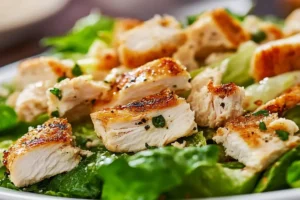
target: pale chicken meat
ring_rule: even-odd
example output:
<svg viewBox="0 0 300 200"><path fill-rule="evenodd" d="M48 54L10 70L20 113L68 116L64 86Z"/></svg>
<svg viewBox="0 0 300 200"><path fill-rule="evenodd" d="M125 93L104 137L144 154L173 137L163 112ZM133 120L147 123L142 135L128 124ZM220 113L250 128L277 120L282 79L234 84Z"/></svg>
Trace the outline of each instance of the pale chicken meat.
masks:
<svg viewBox="0 0 300 200"><path fill-rule="evenodd" d="M183 31L179 22L174 18L170 16L158 16L157 16L130 30L125 32L119 39L118 49L118 53L120 57L121 64L128 67L137 67L142 65L152 60L172 55L177 49L181 45L185 42L186 37Z"/></svg>
<svg viewBox="0 0 300 200"><path fill-rule="evenodd" d="M300 85L297 85L289 89L285 92L276 98L259 107L256 111L262 110L266 110L270 112L271 113L278 113L279 115L283 115L285 111L286 111L294 107L299 104L300 104Z"/></svg>
<svg viewBox="0 0 300 200"><path fill-rule="evenodd" d="M289 36L300 33L300 8L299 8L295 10L285 19L285 23L284 29L283 29L286 36Z"/></svg>
<svg viewBox="0 0 300 200"><path fill-rule="evenodd" d="M251 74L256 81L260 81L266 77L271 77L287 72L298 70L300 69L300 34L291 37L274 41L269 42L258 47L255 51L252 58L251 65Z"/></svg>
<svg viewBox="0 0 300 200"><path fill-rule="evenodd" d="M179 60L181 63L187 67L189 71L195 69L199 67L196 61L196 59L204 60L208 55L214 52L220 52L237 49L241 43L249 40L249 35L238 22L234 19L227 13L225 9L214 9L199 16L197 20L190 26L185 29L185 32L187 36L187 41L178 50L173 56L174 58Z"/></svg>
<svg viewBox="0 0 300 200"><path fill-rule="evenodd" d="M93 81L91 76L85 75L86 76L81 76L71 79L66 79L55 85L47 91L47 95L48 113L53 116L67 117L70 120L76 120L89 115L91 113L92 103L101 98L105 98L107 93L110 88L102 82Z"/></svg>
<svg viewBox="0 0 300 200"><path fill-rule="evenodd" d="M266 115L256 113L253 115L241 116L231 120L226 123L225 127L219 128L216 134L213 138L215 142L224 146L226 154L244 164L248 168L250 168L256 171L261 171L265 169L285 153L299 144L300 140L299 136L294 135L299 129L295 122L282 118L278 118L277 113Z"/></svg>
<svg viewBox="0 0 300 200"><path fill-rule="evenodd" d="M195 119L198 125L201 126L213 128L224 125L223 124L230 118L239 116L243 114L243 110L242 103L245 96L244 88L239 87L232 83L226 84L220 84L221 80L222 74L221 72L215 69L208 69L203 72L194 78L192 82L192 89L190 94L187 100L191 105L191 109L195 112Z"/></svg>
<svg viewBox="0 0 300 200"><path fill-rule="evenodd" d="M32 130L16 141L4 154L4 160L3 162L7 169L11 181L18 187L24 187L39 182L44 179L51 177L64 172L67 172L75 168L81 159L79 154L80 150L73 145L72 131L71 126L66 119L52 118L43 124Z"/></svg>
<svg viewBox="0 0 300 200"><path fill-rule="evenodd" d="M91 114L91 117L97 134L102 140L107 149L114 152L135 152L147 149L148 146L154 146L161 147L173 142L179 138L191 135L197 131L197 126L194 120L194 112L190 110L190 106L183 98L179 98L175 93L170 90L166 90L154 95L148 96L138 101L134 101L126 105L116 106L118 107L104 109Z"/></svg>
<svg viewBox="0 0 300 200"><path fill-rule="evenodd" d="M190 80L190 76L185 67L171 58L161 58L148 63L132 71L124 73L118 77L114 83L111 83L112 90L111 93L112 96L110 102L104 104L103 101L97 102L94 108L95 111L107 107L111 107L119 105L123 105L128 103L134 100L138 100L146 96L155 94L159 92L164 89L169 88L174 91L178 92L182 92L190 89L191 86L189 82Z"/></svg>
<svg viewBox="0 0 300 200"><path fill-rule="evenodd" d="M15 107L16 113L17 113L20 120L30 122L37 118L36 117L40 115L40 114L47 113L47 99L46 92L49 88L53 86L53 83L50 81L41 81L27 85L24 90L20 92L16 100Z"/></svg>
<svg viewBox="0 0 300 200"><path fill-rule="evenodd" d="M73 77L72 70L74 64L73 62L63 61L58 60L53 58L45 57L37 57L39 58L34 58L26 60L22 62L21 63L18 68L17 79L17 86L20 90L21 89L25 88L28 84L34 83L40 81L45 81L47 80L56 83L59 77Z"/></svg>
<svg viewBox="0 0 300 200"><path fill-rule="evenodd" d="M281 28L274 24L273 23L261 20L260 18L252 15L248 15L243 22L242 26L243 26L245 30L246 30L253 36L258 34L262 34L266 37L261 38L261 42L260 40L259 43L265 43L271 41L280 39L284 37L284 35L281 29ZM262 32L264 33L259 33Z"/></svg>

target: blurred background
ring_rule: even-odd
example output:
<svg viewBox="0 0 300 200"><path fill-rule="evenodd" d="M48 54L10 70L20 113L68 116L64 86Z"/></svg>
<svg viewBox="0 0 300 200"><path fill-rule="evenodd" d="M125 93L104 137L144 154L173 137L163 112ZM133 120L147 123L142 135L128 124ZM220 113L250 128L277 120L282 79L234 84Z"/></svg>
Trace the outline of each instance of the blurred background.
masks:
<svg viewBox="0 0 300 200"><path fill-rule="evenodd" d="M0 0L0 66L28 57L44 52L46 49L39 44L41 38L48 36L61 35L67 32L74 24L78 19L89 14L93 10L99 10L104 14L116 17L130 17L142 19L146 19L150 18L155 14L169 14L173 15L180 20L184 21L186 16L199 13L201 11L217 7L225 7L240 14L246 13L254 6L252 13L258 15L276 15L280 17L285 17L294 9L300 6L300 0L205 0L113 0L53 0L49 1L33 0Z"/></svg>

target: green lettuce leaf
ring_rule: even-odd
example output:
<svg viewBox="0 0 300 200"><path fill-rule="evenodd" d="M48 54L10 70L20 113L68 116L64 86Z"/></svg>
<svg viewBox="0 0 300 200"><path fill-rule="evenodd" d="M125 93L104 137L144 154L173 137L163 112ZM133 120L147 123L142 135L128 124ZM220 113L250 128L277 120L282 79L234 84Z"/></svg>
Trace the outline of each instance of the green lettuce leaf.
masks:
<svg viewBox="0 0 300 200"><path fill-rule="evenodd" d="M251 192L255 185L258 175L239 168L232 169L217 163L219 159L219 147L215 145L209 145L201 147L189 147L182 149L178 149L171 147L153 149L138 153L125 159L118 159L106 165L101 166L99 173L104 181L102 199L142 199L149 200L167 197L171 198L198 197L204 197L226 195L241 194Z"/></svg>
<svg viewBox="0 0 300 200"><path fill-rule="evenodd" d="M284 115L284 117L293 121L298 125L299 128L300 126L300 106L298 105L293 108L287 111Z"/></svg>
<svg viewBox="0 0 300 200"><path fill-rule="evenodd" d="M85 54L88 52L89 48L95 39L99 39L99 33L101 36L101 31L105 31L106 35L108 33L112 33L114 23L114 19L104 16L103 16L98 13L91 13L91 14L77 21L75 25L70 32L63 36L46 38L42 40L42 44L46 46L51 46L55 52L60 52L62 57L67 56L67 58L75 56L72 54L76 52L76 55Z"/></svg>
<svg viewBox="0 0 300 200"><path fill-rule="evenodd" d="M298 160L299 161L294 161L290 167L288 168L286 180L290 187L295 188L300 188L300 161Z"/></svg>
<svg viewBox="0 0 300 200"><path fill-rule="evenodd" d="M291 87L299 83L300 81L300 71L293 71L295 72L290 72L279 75L274 77L268 78L266 78L258 83L253 84L246 88L245 92L246 96L246 103L244 109L251 111L255 110L258 106L254 103L260 100L263 104L273 99L278 96L286 90Z"/></svg>
<svg viewBox="0 0 300 200"><path fill-rule="evenodd" d="M10 107L6 105L2 104L0 104L0 134L1 136L1 132L17 125L18 121L18 118L16 113L13 108Z"/></svg>
<svg viewBox="0 0 300 200"><path fill-rule="evenodd" d="M298 146L287 153L285 154L273 164L270 168L266 170L257 185L255 189L255 192L262 192L278 190L288 188L289 186L287 181L286 180L287 173L291 172L290 171L288 172L289 167L295 160L299 160L300 158L300 146Z"/></svg>

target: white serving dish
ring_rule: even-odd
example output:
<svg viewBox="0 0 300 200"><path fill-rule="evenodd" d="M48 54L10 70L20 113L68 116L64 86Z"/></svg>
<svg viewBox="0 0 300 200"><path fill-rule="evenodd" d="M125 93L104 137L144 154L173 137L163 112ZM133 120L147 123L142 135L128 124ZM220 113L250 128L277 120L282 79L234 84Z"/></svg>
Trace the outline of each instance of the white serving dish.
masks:
<svg viewBox="0 0 300 200"><path fill-rule="evenodd" d="M205 198L205 200L300 200L300 189L287 189L289 190L284 190L264 193L241 195L225 197L213 198ZM0 187L0 200L61 200L59 199L67 200L83 200L81 199L54 197L50 196L24 192L17 191ZM12 81L17 71L18 62L0 68L0 83L8 82Z"/></svg>

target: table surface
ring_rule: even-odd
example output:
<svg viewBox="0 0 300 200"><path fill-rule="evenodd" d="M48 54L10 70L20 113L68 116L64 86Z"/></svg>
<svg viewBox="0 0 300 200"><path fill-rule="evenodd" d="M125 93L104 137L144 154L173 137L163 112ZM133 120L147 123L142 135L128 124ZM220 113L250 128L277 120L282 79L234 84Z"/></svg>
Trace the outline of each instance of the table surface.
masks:
<svg viewBox="0 0 300 200"><path fill-rule="evenodd" d="M38 24L32 35L24 41L16 44L10 47L0 50L0 66L3 66L12 62L28 57L38 54L46 50L42 47L39 44L40 39L46 36L61 35L68 31L80 17L88 15L90 11L94 8L98 8L102 5L103 6L105 4L98 3L102 0L72 0L65 8L54 16ZM269 0L259 1L257 0L256 6L253 13L261 15L266 14L275 14L280 16L284 16L284 13L278 7L278 2L287 1L294 1L292 0ZM124 15L129 17L138 17L133 15L131 16L127 16L131 13L122 13L111 10L111 8L101 7L101 11L106 14L114 16L120 16ZM149 13L143 16L137 16L140 18L149 18ZM192 1L194 0L188 0L185 2Z"/></svg>

